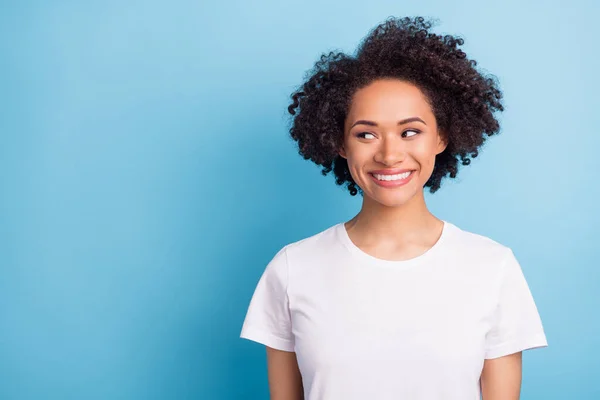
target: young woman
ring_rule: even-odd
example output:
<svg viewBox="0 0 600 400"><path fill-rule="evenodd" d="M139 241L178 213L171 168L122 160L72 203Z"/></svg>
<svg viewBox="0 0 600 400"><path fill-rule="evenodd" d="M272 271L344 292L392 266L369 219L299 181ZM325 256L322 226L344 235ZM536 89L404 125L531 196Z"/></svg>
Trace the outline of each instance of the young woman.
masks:
<svg viewBox="0 0 600 400"><path fill-rule="evenodd" d="M366 37L353 57L342 53L323 55L303 85L292 96L289 112L294 116L290 134L299 143L299 154L323 167L323 175L333 171L338 185L346 185L351 195L362 194L362 208L355 218L283 247L268 264L256 288L240 336L267 346L269 386L272 400L470 399L511 400L520 398L522 350L548 345L541 320L520 266L511 249L486 237L471 233L433 215L425 204L423 188L436 192L445 176L456 177L459 163L467 166L487 137L500 131L494 112L503 110L501 95L494 79L476 71L476 64L459 49L463 39L430 33L431 23L421 18L387 19Z"/></svg>

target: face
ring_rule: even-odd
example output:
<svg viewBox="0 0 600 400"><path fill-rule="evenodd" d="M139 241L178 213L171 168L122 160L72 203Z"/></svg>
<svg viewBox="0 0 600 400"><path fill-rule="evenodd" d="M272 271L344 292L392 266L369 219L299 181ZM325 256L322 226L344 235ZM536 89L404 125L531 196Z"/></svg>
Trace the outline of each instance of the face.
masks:
<svg viewBox="0 0 600 400"><path fill-rule="evenodd" d="M339 154L347 160L351 175L366 197L390 207L402 205L417 196L423 197L423 187L432 174L436 156L446 148L446 144L438 130L435 117L430 106L421 90L412 84L397 79L381 79L373 82L355 93L345 122L344 133L344 142Z"/></svg>

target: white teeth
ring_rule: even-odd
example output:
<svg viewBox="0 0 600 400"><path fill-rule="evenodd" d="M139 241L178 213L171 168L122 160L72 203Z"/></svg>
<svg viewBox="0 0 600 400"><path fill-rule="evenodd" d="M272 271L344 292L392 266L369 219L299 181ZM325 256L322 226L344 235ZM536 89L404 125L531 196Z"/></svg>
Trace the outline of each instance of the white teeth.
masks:
<svg viewBox="0 0 600 400"><path fill-rule="evenodd" d="M410 172L401 173L403 174L389 175L373 174L376 178L376 179L384 181L391 181L405 179L410 175L412 171L408 171Z"/></svg>

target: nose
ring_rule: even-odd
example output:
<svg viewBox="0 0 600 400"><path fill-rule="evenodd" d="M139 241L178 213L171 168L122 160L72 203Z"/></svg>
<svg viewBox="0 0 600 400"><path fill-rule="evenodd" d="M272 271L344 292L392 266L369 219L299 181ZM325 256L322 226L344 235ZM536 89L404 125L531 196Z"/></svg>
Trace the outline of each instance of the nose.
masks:
<svg viewBox="0 0 600 400"><path fill-rule="evenodd" d="M399 138L393 138L387 137L382 141L380 146L374 156L374 161L381 163L387 166L391 166L396 164L400 162L404 159L406 154L405 143Z"/></svg>

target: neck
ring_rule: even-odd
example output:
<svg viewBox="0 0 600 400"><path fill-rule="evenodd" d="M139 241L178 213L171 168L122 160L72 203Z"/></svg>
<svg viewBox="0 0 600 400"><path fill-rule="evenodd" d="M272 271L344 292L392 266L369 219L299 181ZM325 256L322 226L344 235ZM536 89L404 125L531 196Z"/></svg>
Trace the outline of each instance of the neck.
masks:
<svg viewBox="0 0 600 400"><path fill-rule="evenodd" d="M351 220L346 224L347 228L364 237L368 236L372 241L385 241L390 240L399 241L412 241L414 238L423 236L434 230L438 229L442 222L431 213L428 209L425 202L422 190L402 206L390 207L381 204L365 196L363 202L360 212Z"/></svg>

